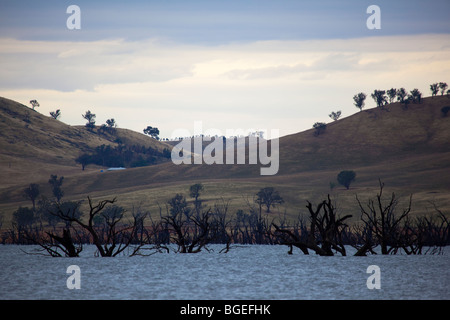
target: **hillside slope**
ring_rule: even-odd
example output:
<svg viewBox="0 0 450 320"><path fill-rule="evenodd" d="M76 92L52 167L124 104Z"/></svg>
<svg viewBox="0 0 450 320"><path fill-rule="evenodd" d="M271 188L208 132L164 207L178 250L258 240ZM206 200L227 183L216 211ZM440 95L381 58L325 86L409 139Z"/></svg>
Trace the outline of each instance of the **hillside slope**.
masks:
<svg viewBox="0 0 450 320"><path fill-rule="evenodd" d="M80 165L76 164L75 160L80 154L89 152L101 145L107 145L116 146L118 139L125 145L140 145L161 150L170 146L142 134L126 129L117 128L114 135L106 133L101 134L96 131L92 132L81 126L71 126L42 114L14 101L0 97L0 165L2 169L0 173L1 189L32 182L50 176L50 174L69 175L80 173Z"/></svg>
<svg viewBox="0 0 450 320"><path fill-rule="evenodd" d="M80 166L75 166L73 160L80 150L107 143L114 143L100 135L91 133L80 127L71 127L14 104L17 110L5 110L0 99L1 130L0 145L2 149L0 160L3 170L1 177L4 182L0 193L0 211L11 212L21 204L27 204L22 195L23 188L32 181L45 187L50 174L65 175L64 187L66 199L84 199L88 195L98 198L119 196L122 205L129 208L137 204L147 205L153 212L158 212L158 206L177 193L186 193L190 184L201 182L205 185L204 198L211 204L222 199L231 200L230 210L245 207L259 189L266 186L275 186L285 198L285 204L279 210L295 217L307 200L317 201L330 192L343 203L354 209L355 195L373 196L378 190L378 179L382 179L391 190L401 195L413 194L418 205L416 210L426 214L434 200L444 212L450 208L450 116L444 117L440 108L450 104L450 99L444 96L423 99L422 103L409 105L407 109L398 103L362 111L328 124L324 133L315 136L313 129L280 138L279 145L279 173L273 176L260 176L260 165L175 165L170 161L162 164L113 172L101 173L99 167L89 167L82 173ZM357 178L350 190L340 187L330 188L332 182L336 184L336 176L339 170L351 169L357 172ZM124 138L129 139L129 143L142 139L163 148L169 146L142 135L125 130L120 130ZM23 123L23 116L26 111L30 112L31 124Z"/></svg>

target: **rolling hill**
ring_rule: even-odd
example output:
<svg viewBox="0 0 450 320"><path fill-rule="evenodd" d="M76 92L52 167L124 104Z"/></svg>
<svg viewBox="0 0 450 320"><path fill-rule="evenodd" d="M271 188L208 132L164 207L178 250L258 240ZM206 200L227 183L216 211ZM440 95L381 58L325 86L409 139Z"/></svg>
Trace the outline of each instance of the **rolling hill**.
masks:
<svg viewBox="0 0 450 320"><path fill-rule="evenodd" d="M115 145L118 136L123 143L145 145L161 150L172 146L129 130L119 128L114 136L90 131L83 127L73 127L43 115L11 100L0 98L0 163L1 167L0 208L8 218L19 205L29 205L23 197L22 190L30 183L39 183L43 194L50 196L48 181L50 174L64 176L65 199L84 199L88 195L98 198L118 196L119 204L129 209L139 203L155 215L159 212L159 208L176 193L186 193L190 184L201 182L206 186L203 197L209 205L222 201L229 201L229 208L231 212L251 204L255 193L262 187L274 186L284 198L285 204L272 214L285 214L294 218L304 207L306 200L319 201L328 193L332 193L342 210L359 216L355 205L355 194L364 199L375 195L378 190L378 178L384 182L388 191L403 195L414 194L414 213L429 213L432 201L444 211L450 212L450 116L444 117L440 108L450 104L450 99L445 96L424 98L421 103L412 103L406 108L399 103L390 104L382 108L367 109L328 124L326 130L321 135L314 135L314 129L279 138L279 172L272 176L260 176L260 165L175 165L170 161L155 165L112 172L101 172L101 167L89 165L85 171L73 160L80 154L103 144ZM349 191L336 184L336 174L345 169L353 170L358 174Z"/></svg>

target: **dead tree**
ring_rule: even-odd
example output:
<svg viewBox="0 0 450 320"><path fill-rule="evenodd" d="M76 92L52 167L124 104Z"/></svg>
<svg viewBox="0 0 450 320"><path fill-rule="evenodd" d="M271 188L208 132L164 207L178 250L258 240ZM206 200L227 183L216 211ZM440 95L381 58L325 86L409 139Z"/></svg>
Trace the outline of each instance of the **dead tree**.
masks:
<svg viewBox="0 0 450 320"><path fill-rule="evenodd" d="M298 247L304 254L309 254L309 249L322 256L330 256L334 255L333 250L345 256L346 252L342 239L342 232L348 226L343 222L352 216L348 215L341 218L337 216L336 209L328 195L327 199L318 204L315 209L308 200L307 208L310 216L310 226L307 232L306 240L302 240L299 235L292 230L281 228L273 222L272 225L275 229L274 236L281 236L281 242L290 246L290 253L292 253L292 246Z"/></svg>
<svg viewBox="0 0 450 320"><path fill-rule="evenodd" d="M171 240L178 246L177 252L184 253L196 253L201 251L210 241L209 235L210 225L209 220L211 211L209 210L196 213L188 218L184 217L180 214L164 216L162 220L168 228L168 232L171 236Z"/></svg>
<svg viewBox="0 0 450 320"><path fill-rule="evenodd" d="M184 197L180 194L177 194L176 196L169 200L166 206L167 215L161 217L161 222L165 227L168 234L170 234L170 240L177 245L177 252L182 253L196 253L201 251L211 241L210 233L211 229L211 224L210 220L211 216L211 209L205 210L195 211L188 207Z"/></svg>
<svg viewBox="0 0 450 320"><path fill-rule="evenodd" d="M127 224L121 223L123 216L122 214L113 216L107 215L102 212L108 204L113 204L116 202L116 198L109 200L101 200L95 205L90 197L88 197L89 211L88 219L87 223L82 221L81 217L75 214L75 212L78 208L76 205L64 210L58 203L55 211L49 212L67 222L74 223L89 233L89 234L101 257L113 257L123 252L133 241L133 234L135 234L136 230L143 222L145 218L145 214L133 215L133 221ZM106 229L102 230L106 233L106 238L101 236L99 229L94 226L94 219L99 216L102 216L105 222Z"/></svg>
<svg viewBox="0 0 450 320"><path fill-rule="evenodd" d="M396 215L396 208L398 204L398 199L393 192L389 201L385 205L382 200L384 184L379 180L380 190L376 197L376 201L369 199L367 206L363 206L357 196L356 197L361 213L361 219L373 236L370 245L365 244L367 249L375 243L376 245L380 245L382 254L396 253L399 248L406 247L404 229L401 224L402 221L406 220L411 209L412 195L410 196L408 206L404 209L400 215Z"/></svg>
<svg viewBox="0 0 450 320"><path fill-rule="evenodd" d="M57 243L51 246L46 245L46 249L49 253L51 251L53 246L55 246L63 251L66 256L69 257L78 257L80 252L82 251L82 247L81 243L77 245L74 244L70 231L70 229L63 229L63 233L62 237L57 236L51 233L47 232L48 236ZM41 244L41 246L45 246L45 244Z"/></svg>

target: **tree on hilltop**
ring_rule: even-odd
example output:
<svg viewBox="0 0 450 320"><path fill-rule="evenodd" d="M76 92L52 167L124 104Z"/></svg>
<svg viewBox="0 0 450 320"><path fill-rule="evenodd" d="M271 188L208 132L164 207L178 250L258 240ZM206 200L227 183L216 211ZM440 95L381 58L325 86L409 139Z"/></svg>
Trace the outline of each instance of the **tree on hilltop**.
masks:
<svg viewBox="0 0 450 320"><path fill-rule="evenodd" d="M386 103L387 105L387 97L385 96L386 92L385 90L374 90L374 91L371 95L372 99L373 98L377 105L377 107L383 107Z"/></svg>
<svg viewBox="0 0 450 320"><path fill-rule="evenodd" d="M437 94L439 91L439 85L438 83L434 83L430 85L430 90L432 94L432 97L437 95Z"/></svg>
<svg viewBox="0 0 450 320"><path fill-rule="evenodd" d="M397 101L401 103L403 103L408 94L407 93L405 89L406 88L401 88L397 90Z"/></svg>
<svg viewBox="0 0 450 320"><path fill-rule="evenodd" d="M59 120L57 119L61 116L61 112L60 109L55 110L57 111L52 111L49 113L52 118L56 120Z"/></svg>
<svg viewBox="0 0 450 320"><path fill-rule="evenodd" d="M314 135L317 136L321 134L325 131L327 126L326 123L320 122L316 122L313 126L313 127L315 130Z"/></svg>
<svg viewBox="0 0 450 320"><path fill-rule="evenodd" d="M361 92L357 94L353 97L354 103L355 106L361 110L359 111L361 111L365 104L366 94Z"/></svg>
<svg viewBox="0 0 450 320"><path fill-rule="evenodd" d="M90 112L92 111L88 110L82 117L88 121L86 124L86 127L90 130L92 130L95 126L95 121L96 115Z"/></svg>
<svg viewBox="0 0 450 320"><path fill-rule="evenodd" d="M159 129L155 127L147 126L148 127L143 130L144 134L146 134L157 140L159 140Z"/></svg>
<svg viewBox="0 0 450 320"><path fill-rule="evenodd" d="M30 104L32 105L32 109L35 110L35 107L39 107L40 105L37 100L30 100Z"/></svg>
<svg viewBox="0 0 450 320"><path fill-rule="evenodd" d="M389 97L389 103L392 103L397 95L397 89L393 88L390 89L386 91L388 92L386 92L388 97Z"/></svg>
<svg viewBox="0 0 450 320"><path fill-rule="evenodd" d="M331 118L335 121L336 121L340 118L341 114L341 111L334 112L334 111L328 116Z"/></svg>
<svg viewBox="0 0 450 320"><path fill-rule="evenodd" d="M443 82L440 82L439 85L439 87L441 91L441 95L443 95L448 86L447 83Z"/></svg>
<svg viewBox="0 0 450 320"><path fill-rule="evenodd" d="M416 102L421 103L421 99L422 93L416 88L414 89L410 92L410 96L411 96L413 102L416 103Z"/></svg>

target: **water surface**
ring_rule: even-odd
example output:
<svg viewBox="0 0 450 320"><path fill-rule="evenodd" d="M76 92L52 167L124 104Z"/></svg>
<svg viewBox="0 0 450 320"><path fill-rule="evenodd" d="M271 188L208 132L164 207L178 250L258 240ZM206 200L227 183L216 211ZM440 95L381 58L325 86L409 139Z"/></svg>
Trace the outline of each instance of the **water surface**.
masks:
<svg viewBox="0 0 450 320"><path fill-rule="evenodd" d="M86 246L79 258L55 258L47 256L31 255L24 252L33 252L34 246L2 245L0 249L0 299L114 299L221 300L262 299L266 300L331 299L450 299L450 254L449 250L442 255L425 255L411 256L403 255L355 257L347 256L322 257L315 255L304 255L298 250L292 255L287 255L287 246L252 245L235 247L227 253L218 253L223 246L212 246L213 251L194 254L159 253L149 256L103 258L94 256L95 247ZM80 269L80 289L68 289L66 282L71 275L65 272L70 265L78 265ZM367 289L367 278L372 275L366 272L369 265L377 265L380 269L380 289Z"/></svg>

